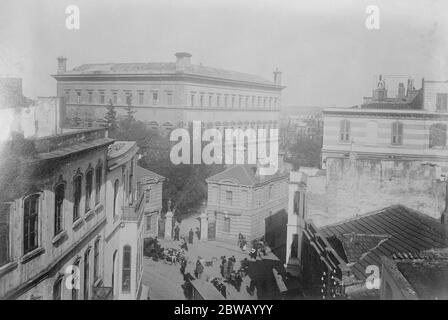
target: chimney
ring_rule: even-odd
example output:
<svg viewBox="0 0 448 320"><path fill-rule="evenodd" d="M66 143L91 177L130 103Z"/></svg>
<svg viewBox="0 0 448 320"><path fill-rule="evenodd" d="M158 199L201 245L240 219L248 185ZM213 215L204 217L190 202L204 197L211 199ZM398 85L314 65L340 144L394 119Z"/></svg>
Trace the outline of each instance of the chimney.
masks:
<svg viewBox="0 0 448 320"><path fill-rule="evenodd" d="M176 58L176 71L184 71L185 67L190 65L191 63L191 59L192 55L190 53L184 52L179 52L175 54Z"/></svg>
<svg viewBox="0 0 448 320"><path fill-rule="evenodd" d="M58 74L62 74L66 72L66 66L67 58L61 56L57 58L58 62L58 67L57 72Z"/></svg>
<svg viewBox="0 0 448 320"><path fill-rule="evenodd" d="M404 100L406 96L406 90L404 84L405 83L399 83L398 90L397 98L401 100Z"/></svg>
<svg viewBox="0 0 448 320"><path fill-rule="evenodd" d="M273 72L274 76L274 83L278 85L281 85L281 82L282 72L278 70L278 68L276 68L276 70Z"/></svg>

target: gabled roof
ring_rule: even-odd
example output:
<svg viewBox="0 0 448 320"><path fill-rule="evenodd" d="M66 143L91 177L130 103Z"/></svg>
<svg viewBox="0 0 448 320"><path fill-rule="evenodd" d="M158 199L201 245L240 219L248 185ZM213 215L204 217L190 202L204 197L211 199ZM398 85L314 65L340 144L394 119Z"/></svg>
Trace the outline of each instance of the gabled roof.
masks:
<svg viewBox="0 0 448 320"><path fill-rule="evenodd" d="M275 180L279 178L287 177L287 174L277 173L273 175L265 176L261 176L256 174L257 169L255 165L234 165L217 174L214 175L206 179L206 183L230 183L239 185L250 186L255 186L270 182Z"/></svg>
<svg viewBox="0 0 448 320"><path fill-rule="evenodd" d="M356 278L362 280L366 278L366 267L370 265L376 265L381 268L381 256L391 257L394 253L404 252L415 253L434 248L441 248L448 247L447 237L444 231L444 226L437 220L419 212L401 205L395 205L383 209L360 216L341 222L320 228L319 231L325 238L336 238L342 243L347 244L347 236L351 234L358 234L359 249L364 252L348 250L347 253L344 247L344 253L339 256L354 257L359 256L359 259L352 265L351 270ZM382 237L380 242L368 244L364 241L375 236ZM337 251L339 248L333 248Z"/></svg>
<svg viewBox="0 0 448 320"><path fill-rule="evenodd" d="M165 177L162 176L154 172L137 165L136 167L136 171L137 181L142 182L156 182L154 183L160 182L165 180Z"/></svg>

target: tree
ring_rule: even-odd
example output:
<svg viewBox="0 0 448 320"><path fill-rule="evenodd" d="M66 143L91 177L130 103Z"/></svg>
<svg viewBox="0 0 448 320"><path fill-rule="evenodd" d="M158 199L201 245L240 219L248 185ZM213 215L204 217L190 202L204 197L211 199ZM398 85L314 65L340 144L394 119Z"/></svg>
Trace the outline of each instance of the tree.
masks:
<svg viewBox="0 0 448 320"><path fill-rule="evenodd" d="M105 108L107 108L107 111L105 115L105 119L109 127L109 132L112 133L116 130L117 130L117 116L116 118L117 113L115 109L115 107L112 102L112 100L109 100L109 105Z"/></svg>
<svg viewBox="0 0 448 320"><path fill-rule="evenodd" d="M320 159L321 147L319 141L303 138L299 138L289 147L288 152L289 156L289 160L293 165L296 170L303 166L310 167L320 167Z"/></svg>

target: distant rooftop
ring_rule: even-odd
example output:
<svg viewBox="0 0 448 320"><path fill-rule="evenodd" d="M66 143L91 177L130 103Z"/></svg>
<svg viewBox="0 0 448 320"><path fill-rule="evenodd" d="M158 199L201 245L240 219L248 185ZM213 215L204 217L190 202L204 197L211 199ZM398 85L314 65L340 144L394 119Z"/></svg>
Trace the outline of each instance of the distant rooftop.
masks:
<svg viewBox="0 0 448 320"><path fill-rule="evenodd" d="M193 64L190 63L190 55L186 53L176 54L177 62L119 63L108 63L86 64L76 67L71 70L65 70L65 58L64 65L59 67L58 74L54 76L55 78L68 76L91 75L173 75L180 74L228 80L234 81L247 82L280 87L280 83L277 83L258 76L245 73L222 69Z"/></svg>

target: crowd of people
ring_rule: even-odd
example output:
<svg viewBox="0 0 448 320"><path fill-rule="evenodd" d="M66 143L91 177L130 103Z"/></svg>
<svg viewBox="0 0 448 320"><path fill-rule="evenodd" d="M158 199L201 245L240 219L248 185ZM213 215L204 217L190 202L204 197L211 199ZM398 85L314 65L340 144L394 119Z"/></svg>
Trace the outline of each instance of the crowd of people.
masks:
<svg viewBox="0 0 448 320"><path fill-rule="evenodd" d="M161 258L174 264L180 263L180 272L183 276L187 286L191 279L203 279L205 268L207 266L213 265L213 261L206 263L202 257L198 256L192 274L187 271L187 267L189 263L186 253L189 249L189 246L193 245L195 236L200 240L200 229L197 227L195 231L191 227L186 235L180 236L180 223L176 223L173 229L173 241L180 241L179 245L180 249L166 249L161 248L156 239L153 252ZM229 257L221 256L220 273L222 278L216 277L207 277L206 281L210 281L224 297L227 297L227 291L225 283L233 286L239 293L244 278L248 275L249 261L247 257L241 260L239 269L236 269L236 257L233 255ZM252 245L248 254L249 258L253 259L262 258L267 255L263 237L259 239L254 239L251 243ZM244 254L247 250L248 244L245 236L239 232L237 246ZM255 281L251 280L250 285L245 288L250 295L254 294L256 286Z"/></svg>

